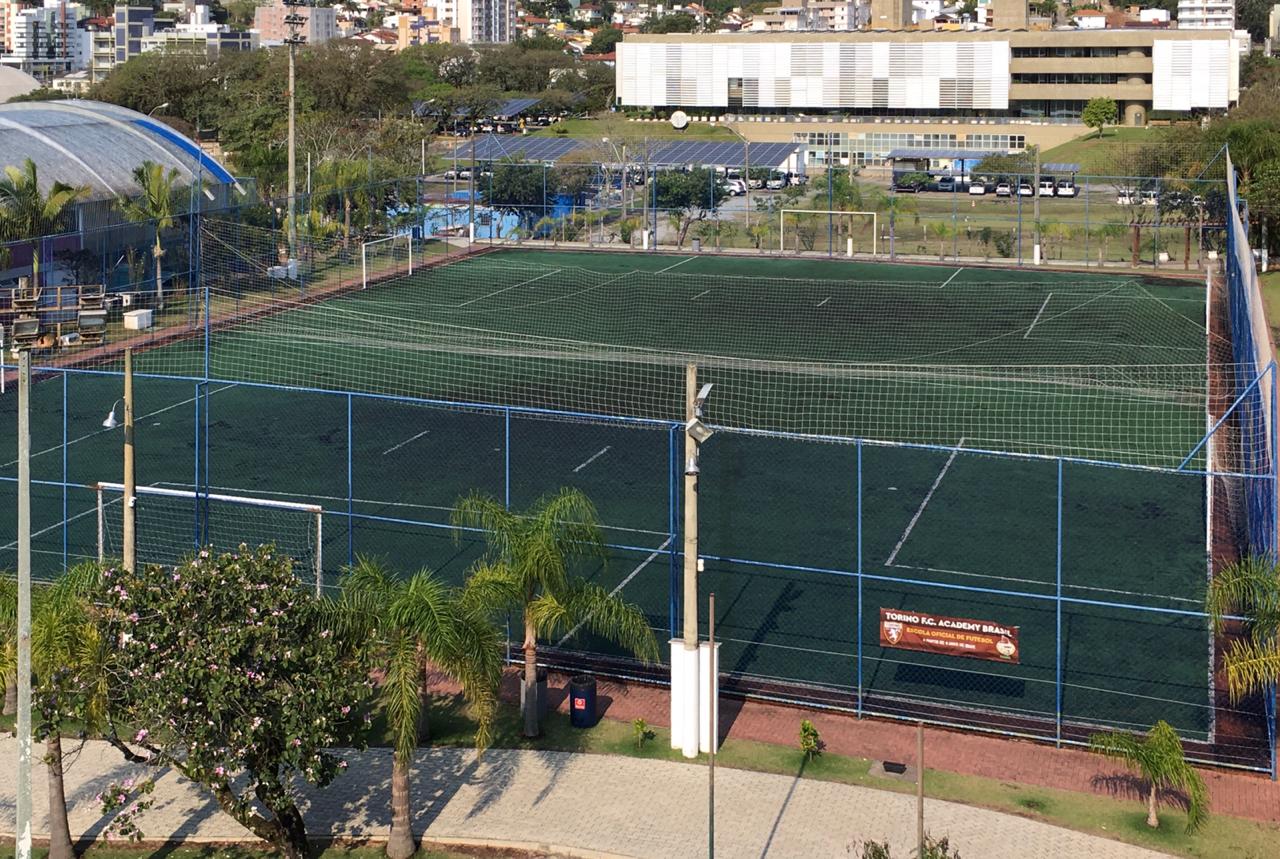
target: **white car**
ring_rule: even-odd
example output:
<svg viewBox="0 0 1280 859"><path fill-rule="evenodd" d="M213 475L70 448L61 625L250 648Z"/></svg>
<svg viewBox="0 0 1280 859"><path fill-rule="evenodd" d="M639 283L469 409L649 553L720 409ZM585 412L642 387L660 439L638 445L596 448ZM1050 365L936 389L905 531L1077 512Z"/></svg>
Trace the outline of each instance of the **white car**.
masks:
<svg viewBox="0 0 1280 859"><path fill-rule="evenodd" d="M1117 190L1117 197L1116 201L1117 205L1135 205L1138 201L1138 194L1135 190L1126 188L1121 188Z"/></svg>
<svg viewBox="0 0 1280 859"><path fill-rule="evenodd" d="M1061 180L1057 183L1056 190L1056 195L1063 197L1075 197L1077 194L1077 189L1073 182L1069 180Z"/></svg>
<svg viewBox="0 0 1280 859"><path fill-rule="evenodd" d="M778 175L769 177L764 186L769 190L781 190L787 183L786 177Z"/></svg>
<svg viewBox="0 0 1280 859"><path fill-rule="evenodd" d="M1008 197L1012 195L1012 188L1010 183L1006 181L1000 181L995 188L995 194L998 196Z"/></svg>
<svg viewBox="0 0 1280 859"><path fill-rule="evenodd" d="M1154 190L1145 190L1141 192L1141 204L1145 206L1154 206L1158 205L1158 193Z"/></svg>
<svg viewBox="0 0 1280 859"><path fill-rule="evenodd" d="M747 192L747 185L742 179L729 179L724 183L727 192L732 196L744 196Z"/></svg>
<svg viewBox="0 0 1280 859"><path fill-rule="evenodd" d="M1035 192L1030 183L1024 182L1019 184L1018 189L1018 196L1034 196Z"/></svg>
<svg viewBox="0 0 1280 859"><path fill-rule="evenodd" d="M986 185L980 181L971 181L968 188L968 194L972 196L982 196L986 194Z"/></svg>
<svg viewBox="0 0 1280 859"><path fill-rule="evenodd" d="M1051 178L1042 178L1039 183L1038 195L1042 197L1051 197L1055 195L1055 181Z"/></svg>

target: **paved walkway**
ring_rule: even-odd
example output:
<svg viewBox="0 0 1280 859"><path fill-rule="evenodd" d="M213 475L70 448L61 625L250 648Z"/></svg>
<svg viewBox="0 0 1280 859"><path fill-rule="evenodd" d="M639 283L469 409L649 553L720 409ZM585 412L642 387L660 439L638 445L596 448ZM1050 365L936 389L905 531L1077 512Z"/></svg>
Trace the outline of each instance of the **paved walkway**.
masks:
<svg viewBox="0 0 1280 859"><path fill-rule="evenodd" d="M415 832L430 839L537 843L560 855L670 858L706 856L707 769L696 765L571 753L492 750L480 761L468 750L432 749L420 753L414 773ZM914 796L784 776L717 769L717 851L730 857L842 857L861 854L852 847L862 839L889 840L896 855L907 855L914 838ZM1018 859L1157 859L1161 854L1017 817L941 801L926 801L926 820L930 831L947 835L965 856ZM351 768L331 788L308 794L305 811L310 832L360 838L385 836L389 825L390 753L381 750L350 753ZM158 780L155 806L140 819L147 839L235 840L250 837L208 797L171 771ZM66 785L73 836L97 836L101 825L93 798L107 783L141 773L145 768L124 764L115 749L93 740L69 758ZM12 836L17 740L6 738L0 741L0 804L3 834ZM43 765L37 766L35 784L36 834L46 833L47 792Z"/></svg>
<svg viewBox="0 0 1280 859"><path fill-rule="evenodd" d="M1126 772L1122 766L1081 749L965 731L926 727L926 764L927 768L1110 797L1116 784L1112 776ZM852 714L799 708L778 704L725 698L721 705L721 737L797 746L799 720L812 719L831 753L881 760L914 761L916 728L913 724L878 718L858 718ZM1280 784L1263 774L1206 768L1199 770L1210 792L1211 812L1265 822L1280 822ZM601 680L598 687L606 718L628 721L639 717L654 725L669 727L669 699L666 687ZM568 678L553 672L550 677L551 700L565 713L564 692ZM517 677L508 671L502 692L505 700L518 700ZM448 691L450 685L437 679L436 687Z"/></svg>

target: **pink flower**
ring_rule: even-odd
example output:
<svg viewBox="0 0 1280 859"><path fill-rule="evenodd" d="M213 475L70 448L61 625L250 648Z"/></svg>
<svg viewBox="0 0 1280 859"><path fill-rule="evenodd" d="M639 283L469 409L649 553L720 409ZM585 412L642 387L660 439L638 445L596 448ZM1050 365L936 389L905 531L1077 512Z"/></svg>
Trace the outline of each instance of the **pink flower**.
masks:
<svg viewBox="0 0 1280 859"><path fill-rule="evenodd" d="M341 714L345 716L350 713L351 707L349 706L343 706L341 709Z"/></svg>
<svg viewBox="0 0 1280 859"><path fill-rule="evenodd" d="M149 734L148 730L144 728L139 730L136 734L134 738L134 742L143 742Z"/></svg>
<svg viewBox="0 0 1280 859"><path fill-rule="evenodd" d="M301 738L294 738L291 744L295 747L299 747L302 743Z"/></svg>
<svg viewBox="0 0 1280 859"><path fill-rule="evenodd" d="M220 777L225 775L225 770L223 766L219 766L214 769L215 774Z"/></svg>

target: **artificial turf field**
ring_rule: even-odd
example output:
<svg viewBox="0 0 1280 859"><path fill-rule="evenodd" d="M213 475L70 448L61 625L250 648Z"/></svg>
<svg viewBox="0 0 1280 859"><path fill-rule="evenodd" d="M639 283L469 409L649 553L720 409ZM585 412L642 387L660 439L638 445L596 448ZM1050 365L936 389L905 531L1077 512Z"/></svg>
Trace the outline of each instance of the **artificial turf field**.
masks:
<svg viewBox="0 0 1280 859"><path fill-rule="evenodd" d="M476 488L520 506L561 485L579 486L597 503L612 546L610 564L589 573L644 608L661 639L678 625L678 500L682 369L626 366L619 371L578 350L548 367L527 349L536 338L767 361L878 362L901 366L1202 366L1206 350L1202 286L1126 278L803 260L511 251L460 260L307 306L285 307L215 332L209 345L209 382L202 387L203 341L183 340L138 355L138 372L194 379L138 379L138 483L318 503L325 508L324 566L332 574L354 554L379 554L405 570L426 565L457 581L481 551L474 539L455 540L447 525L451 504ZM785 375L761 371L751 382L782 393L709 414L781 431L834 422L837 435L935 445L931 448L827 442L721 432L704 446L700 465L702 592L715 591L726 672L866 693L868 698L932 702L987 711L996 724L1055 715L1059 659L1065 720L1141 727L1163 717L1190 738L1207 738L1212 726L1207 622L1198 617L1092 604L1106 602L1153 609L1199 610L1207 574L1205 477L958 452L959 445L1176 466L1204 432L1203 405L1157 398L1120 402L1081 387L953 382L961 393L940 400L926 383L838 378L801 409ZM53 573L65 558L94 554L97 512L90 482L119 479L120 433L100 427L120 390L119 376L72 373L43 377L33 396L35 518L37 570ZM1023 662L1011 665L878 647L878 611L884 606L1019 625ZM645 423L430 405L415 398L537 408L566 401L575 411L641 415ZM195 511L165 509L151 519L156 551L195 541ZM0 399L0 450L13 452L13 391ZM0 505L14 498L14 455L0 456ZM0 523L0 567L13 566L12 516ZM250 540L299 525L263 516ZM239 539L210 516L210 538L223 544ZM450 345L431 325L466 331ZM748 386L725 375L724 390L738 393ZM568 646L604 648L578 635Z"/></svg>

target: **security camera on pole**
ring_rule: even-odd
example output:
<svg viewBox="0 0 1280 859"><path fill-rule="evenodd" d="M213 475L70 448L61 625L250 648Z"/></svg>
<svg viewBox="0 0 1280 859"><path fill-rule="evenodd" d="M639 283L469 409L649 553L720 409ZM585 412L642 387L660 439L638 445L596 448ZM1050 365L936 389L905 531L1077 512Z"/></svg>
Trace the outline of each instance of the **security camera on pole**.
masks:
<svg viewBox="0 0 1280 859"><path fill-rule="evenodd" d="M712 436L713 430L701 421L703 406L712 389L711 383L698 388L696 364L687 364L686 369L686 402L683 557L683 637L671 639L671 746L682 750L684 757L695 758L700 750L709 751L712 741L706 728L708 707L717 699L716 686L717 675L710 650L700 657L698 614L698 574L703 566L698 554L698 462L700 446Z"/></svg>

